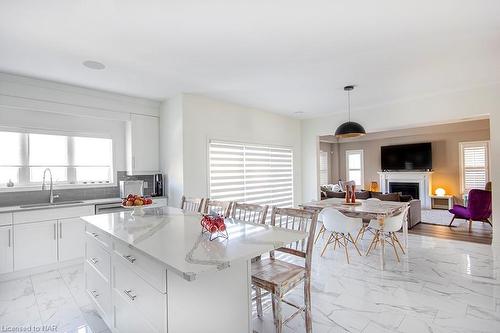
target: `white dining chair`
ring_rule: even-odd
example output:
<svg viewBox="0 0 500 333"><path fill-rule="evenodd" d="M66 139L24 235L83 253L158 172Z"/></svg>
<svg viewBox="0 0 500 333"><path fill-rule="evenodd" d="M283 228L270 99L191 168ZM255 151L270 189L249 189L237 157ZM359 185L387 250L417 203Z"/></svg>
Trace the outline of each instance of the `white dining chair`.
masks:
<svg viewBox="0 0 500 333"><path fill-rule="evenodd" d="M408 214L409 209L409 205L398 215L394 216L385 218L382 223L377 220L373 220L370 222L368 227L373 230L375 230L374 236L367 251L366 255L368 255L372 249L375 249L377 245L381 240L381 237L385 237L383 239L388 241L392 246L394 250L398 263L400 260L396 246L397 244L401 250L403 254L406 254L396 234L403 226Z"/></svg>
<svg viewBox="0 0 500 333"><path fill-rule="evenodd" d="M344 248L347 261L349 263L348 243L352 243L361 257L361 254L354 238L352 235L359 232L363 225L362 218L354 218L346 216L336 209L332 208L324 208L320 214L322 219L326 234L328 231L330 234L320 255L323 256L328 246L333 243L335 251L337 245Z"/></svg>
<svg viewBox="0 0 500 333"><path fill-rule="evenodd" d="M359 239L364 239L364 235L366 231L370 231L369 228L369 222L372 220L368 220L366 219L364 220L363 221L363 226L359 234L357 235L361 238ZM365 200L368 202L380 202L382 201L378 198L369 198ZM357 239L356 240L357 242Z"/></svg>

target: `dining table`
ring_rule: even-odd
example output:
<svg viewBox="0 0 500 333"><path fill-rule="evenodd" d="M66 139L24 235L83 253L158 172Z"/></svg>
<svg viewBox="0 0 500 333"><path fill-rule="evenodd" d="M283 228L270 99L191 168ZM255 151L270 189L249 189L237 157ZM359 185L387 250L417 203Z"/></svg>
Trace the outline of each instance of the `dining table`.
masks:
<svg viewBox="0 0 500 333"><path fill-rule="evenodd" d="M372 220L378 220L381 226L381 231L383 231L383 222L385 218L401 214L408 205L406 202L385 201L377 200L365 200L357 199L355 204L345 202L345 199L341 198L329 198L324 200L307 202L300 205L303 209L322 211L325 208L330 207L336 209L345 215L349 217L361 218L365 221ZM408 220L406 216L403 222L402 230L403 234L403 243L406 253L408 250ZM380 242L380 258L381 268L385 269L385 241L384 237L381 237Z"/></svg>

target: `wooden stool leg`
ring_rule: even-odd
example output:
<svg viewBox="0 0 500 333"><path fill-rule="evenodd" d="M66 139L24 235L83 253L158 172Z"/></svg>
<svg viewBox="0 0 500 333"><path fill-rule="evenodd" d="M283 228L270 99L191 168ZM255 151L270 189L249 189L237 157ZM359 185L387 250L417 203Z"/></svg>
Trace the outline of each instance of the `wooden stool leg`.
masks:
<svg viewBox="0 0 500 333"><path fill-rule="evenodd" d="M305 312L305 316L306 332L308 333L312 333L312 328L311 301L311 294L310 277L306 276L305 280L304 281L304 290Z"/></svg>
<svg viewBox="0 0 500 333"><path fill-rule="evenodd" d="M272 295L273 315L274 318L275 328L276 333L282 333L282 326L283 322L281 310L281 300L279 295L273 294Z"/></svg>
<svg viewBox="0 0 500 333"><path fill-rule="evenodd" d="M261 288L259 287L255 287L256 295L256 302L257 314L260 319L263 315L262 310L262 305Z"/></svg>

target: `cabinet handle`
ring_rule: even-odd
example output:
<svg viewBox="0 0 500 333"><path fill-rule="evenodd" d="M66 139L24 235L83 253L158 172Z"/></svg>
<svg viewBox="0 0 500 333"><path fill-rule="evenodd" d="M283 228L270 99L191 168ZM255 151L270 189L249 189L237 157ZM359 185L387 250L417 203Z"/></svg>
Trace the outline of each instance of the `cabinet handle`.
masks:
<svg viewBox="0 0 500 333"><path fill-rule="evenodd" d="M56 232L57 234L56 227L56 223L54 223L53 226L53 239L56 240Z"/></svg>
<svg viewBox="0 0 500 333"><path fill-rule="evenodd" d="M91 258L90 260L92 264L96 264L100 261L96 258Z"/></svg>
<svg viewBox="0 0 500 333"><path fill-rule="evenodd" d="M100 296L99 295L97 291L96 290L92 290L91 292L92 296L96 298Z"/></svg>
<svg viewBox="0 0 500 333"><path fill-rule="evenodd" d="M129 255L124 255L123 257L129 261L130 263L134 263L136 260L133 256Z"/></svg>
<svg viewBox="0 0 500 333"><path fill-rule="evenodd" d="M11 230L9 227L8 232L8 246L10 249L11 245Z"/></svg>
<svg viewBox="0 0 500 333"><path fill-rule="evenodd" d="M91 235L96 238L99 236L97 233L92 232Z"/></svg>
<svg viewBox="0 0 500 333"><path fill-rule="evenodd" d="M128 289L129 290L124 290L124 292L133 302L137 296L138 295L133 295L132 292L132 290Z"/></svg>

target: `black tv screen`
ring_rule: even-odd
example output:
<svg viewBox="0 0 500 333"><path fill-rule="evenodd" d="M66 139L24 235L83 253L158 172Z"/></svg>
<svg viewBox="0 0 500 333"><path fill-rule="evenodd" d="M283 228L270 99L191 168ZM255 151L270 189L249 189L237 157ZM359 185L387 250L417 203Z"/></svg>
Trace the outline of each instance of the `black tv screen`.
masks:
<svg viewBox="0 0 500 333"><path fill-rule="evenodd" d="M387 146L381 146L381 169L384 171L415 170L432 170L432 150L431 143L420 143L416 144L397 145Z"/></svg>

